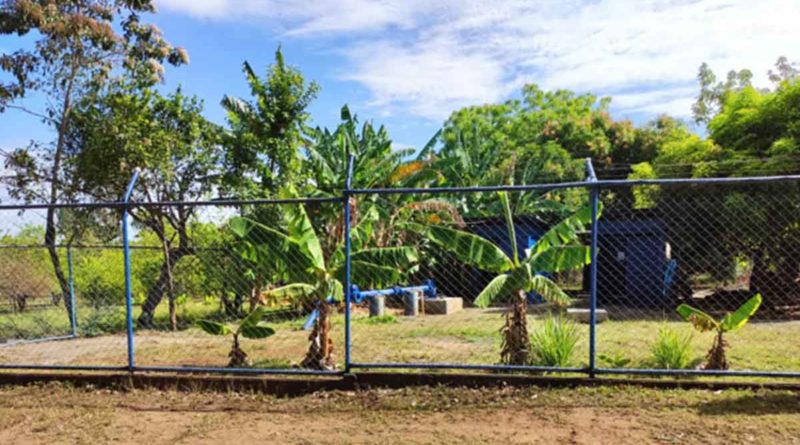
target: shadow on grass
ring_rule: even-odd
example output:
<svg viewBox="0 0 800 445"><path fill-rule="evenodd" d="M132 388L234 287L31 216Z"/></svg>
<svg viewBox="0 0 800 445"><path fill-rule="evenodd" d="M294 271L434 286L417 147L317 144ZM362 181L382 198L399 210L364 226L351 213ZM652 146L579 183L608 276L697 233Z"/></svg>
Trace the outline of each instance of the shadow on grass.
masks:
<svg viewBox="0 0 800 445"><path fill-rule="evenodd" d="M785 393L763 394L752 394L734 398L727 398L723 400L716 400L701 404L698 408L701 414L710 415L728 415L735 414L758 415L783 414L790 414L795 413L800 414L800 394L787 392Z"/></svg>

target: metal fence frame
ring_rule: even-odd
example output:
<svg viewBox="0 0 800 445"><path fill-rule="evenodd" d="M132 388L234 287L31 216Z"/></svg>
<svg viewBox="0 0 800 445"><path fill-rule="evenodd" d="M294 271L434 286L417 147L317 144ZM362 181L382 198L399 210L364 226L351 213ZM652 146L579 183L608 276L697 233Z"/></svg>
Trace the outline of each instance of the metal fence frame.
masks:
<svg viewBox="0 0 800 445"><path fill-rule="evenodd" d="M601 190L635 186L730 184L762 184L800 181L800 175L717 178L646 179L632 180L603 180L597 178L591 160L586 160L586 181L519 185L460 187L353 189L352 182L354 159L351 155L348 163L347 180L339 197L314 198L189 201L145 202L131 202L130 198L140 172L135 172L121 201L113 202L73 203L21 205L0 205L0 210L69 209L113 208L122 210L121 225L125 273L125 287L127 362L125 366L42 365L28 364L0 364L0 369L88 371L164 372L175 373L206 373L252 375L270 374L342 376L358 369L404 369L521 372L553 372L585 374L592 378L601 375L688 376L800 378L800 370L790 371L668 369L626 368L603 368L597 366L596 337L597 287L598 217ZM351 220L350 199L360 195L392 195L497 192L504 191L519 192L562 189L581 188L588 190L592 213L590 235L590 279L589 348L588 367L561 367L444 363L372 363L352 361L351 303L352 299L351 240ZM343 207L345 255L344 369L337 371L320 371L304 369L224 368L216 367L143 366L135 364L133 312L130 253L129 212L131 208L180 205L191 206L222 206L304 204L312 202L340 203ZM38 339L31 341L53 341L77 338L77 323L72 276L72 251L67 245L67 259L72 310L70 316L71 335Z"/></svg>

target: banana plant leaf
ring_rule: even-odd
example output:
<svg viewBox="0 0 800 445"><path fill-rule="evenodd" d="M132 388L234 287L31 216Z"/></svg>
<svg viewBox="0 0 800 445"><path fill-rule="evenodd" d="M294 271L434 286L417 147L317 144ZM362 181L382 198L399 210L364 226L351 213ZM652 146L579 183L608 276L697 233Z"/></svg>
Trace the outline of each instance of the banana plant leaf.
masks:
<svg viewBox="0 0 800 445"><path fill-rule="evenodd" d="M442 226L431 226L427 227L414 223L405 225L423 235L436 245L453 254L455 258L462 262L490 272L501 273L510 270L514 265L505 253L496 245L490 241L477 235L467 232Z"/></svg>
<svg viewBox="0 0 800 445"><path fill-rule="evenodd" d="M683 319L690 322L695 328L701 332L714 331L720 328L719 323L708 314L698 309L692 307L686 304L680 304L676 310Z"/></svg>
<svg viewBox="0 0 800 445"><path fill-rule="evenodd" d="M213 335L228 335L232 333L232 330L224 324L208 320L200 320L196 322L197 326L207 333Z"/></svg>
<svg viewBox="0 0 800 445"><path fill-rule="evenodd" d="M275 334L275 330L263 324L259 324L255 325L241 326L240 325L239 334L246 338L253 339L261 339L269 337Z"/></svg>
<svg viewBox="0 0 800 445"><path fill-rule="evenodd" d="M415 263L419 261L419 257L415 248L408 246L401 246L397 247L373 248L359 250L352 254L352 260L356 260L381 265L403 269L408 269Z"/></svg>
<svg viewBox="0 0 800 445"><path fill-rule="evenodd" d="M758 310L762 302L762 298L761 294L756 294L738 308L735 312L727 314L722 320L720 324L721 328L724 332L733 332L744 326L752 315Z"/></svg>
<svg viewBox="0 0 800 445"><path fill-rule="evenodd" d="M579 245L577 246L563 246L553 247L536 253L530 256L525 262L531 265L532 269L537 272L549 272L554 273L581 268L591 263L590 247Z"/></svg>

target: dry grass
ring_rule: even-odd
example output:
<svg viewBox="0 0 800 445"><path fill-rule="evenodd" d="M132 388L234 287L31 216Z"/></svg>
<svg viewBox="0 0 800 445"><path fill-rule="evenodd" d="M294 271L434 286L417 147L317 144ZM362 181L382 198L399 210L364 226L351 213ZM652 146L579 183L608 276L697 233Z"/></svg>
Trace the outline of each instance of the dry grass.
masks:
<svg viewBox="0 0 800 445"><path fill-rule="evenodd" d="M354 314L352 328L353 346L352 359L357 362L441 362L479 364L498 363L501 339L499 331L503 323L502 313L497 310L466 309L449 316L430 315L412 318L398 315L395 321L388 319L383 323L371 323L362 311ZM800 353L796 339L800 337L800 321L768 322L756 321L726 338L730 346L728 358L733 369L784 370L800 370ZM137 331L135 339L136 360L139 365L211 366L225 366L230 345L228 338L209 336L194 327L180 331ZM124 333L65 341L0 346L0 363L124 365L126 358ZM644 367L649 358L650 344L656 339L660 327L665 323L680 333L691 333L692 329L687 323L675 321L631 320L613 320L597 325L598 353L623 356L631 360L629 367ZM242 346L258 367L291 367L302 359L308 347L308 332L300 330L303 319L294 319L272 324L278 334L265 340L243 340ZM588 325L579 325L580 337L570 364L583 367L588 361ZM340 314L333 319L335 357L341 364L344 350L344 317ZM703 357L712 343L713 334L692 333L692 352L695 357ZM541 315L529 315L532 330L540 323Z"/></svg>

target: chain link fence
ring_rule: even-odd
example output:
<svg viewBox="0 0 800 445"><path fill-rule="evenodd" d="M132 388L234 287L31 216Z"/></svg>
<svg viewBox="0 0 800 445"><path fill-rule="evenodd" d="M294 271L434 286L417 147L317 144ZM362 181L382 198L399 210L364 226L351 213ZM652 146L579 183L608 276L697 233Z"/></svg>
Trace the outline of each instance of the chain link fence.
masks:
<svg viewBox="0 0 800 445"><path fill-rule="evenodd" d="M794 340L800 327L800 177L715 180L593 181L525 186L437 189L347 190L342 197L191 203L130 203L128 238L119 237L124 204L56 206L56 235L44 246L48 207L4 206L5 234L0 241L0 368L110 369L260 373L336 373L369 368L469 369L546 372L800 376L800 352ZM758 294L762 302L749 319L727 314L742 314ZM677 308L694 308L686 320ZM722 367L717 343L724 351Z"/></svg>

